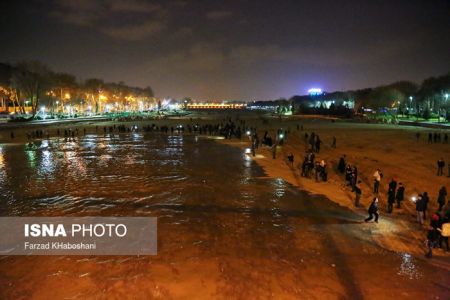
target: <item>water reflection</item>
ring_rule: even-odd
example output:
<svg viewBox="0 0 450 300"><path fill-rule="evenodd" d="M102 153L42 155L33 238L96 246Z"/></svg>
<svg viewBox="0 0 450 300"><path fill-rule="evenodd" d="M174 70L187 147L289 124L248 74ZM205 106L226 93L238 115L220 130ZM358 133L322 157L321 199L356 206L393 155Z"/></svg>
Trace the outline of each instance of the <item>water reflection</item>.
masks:
<svg viewBox="0 0 450 300"><path fill-rule="evenodd" d="M400 255L402 260L398 272L399 275L402 275L407 277L410 279L418 279L421 277L421 273L418 270L418 268L415 263L415 259L408 253L401 253Z"/></svg>

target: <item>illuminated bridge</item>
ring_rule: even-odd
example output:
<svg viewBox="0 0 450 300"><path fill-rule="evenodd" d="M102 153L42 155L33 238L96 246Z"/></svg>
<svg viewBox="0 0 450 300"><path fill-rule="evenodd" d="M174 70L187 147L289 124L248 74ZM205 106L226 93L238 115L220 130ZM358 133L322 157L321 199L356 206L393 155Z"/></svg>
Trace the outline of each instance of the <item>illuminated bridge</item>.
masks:
<svg viewBox="0 0 450 300"><path fill-rule="evenodd" d="M246 103L191 103L187 104L187 109L195 110L206 109L212 110L212 109L216 110L219 109L233 109L237 110L242 109L246 109Z"/></svg>

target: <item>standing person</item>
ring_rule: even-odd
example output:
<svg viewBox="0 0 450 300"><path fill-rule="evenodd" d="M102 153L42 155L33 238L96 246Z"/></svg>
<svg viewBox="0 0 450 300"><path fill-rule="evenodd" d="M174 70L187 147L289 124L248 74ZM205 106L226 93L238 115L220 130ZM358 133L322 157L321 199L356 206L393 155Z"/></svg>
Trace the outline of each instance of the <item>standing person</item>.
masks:
<svg viewBox="0 0 450 300"><path fill-rule="evenodd" d="M365 222L367 222L373 219L373 215L375 215L375 222L378 223L378 216L379 218L378 209L378 199L379 198L375 197L372 202L368 210L369 216L369 217L365 219Z"/></svg>
<svg viewBox="0 0 450 300"><path fill-rule="evenodd" d="M351 185L352 187L352 167L349 165L347 165L345 171L345 176L346 186ZM352 190L353 192L353 187Z"/></svg>
<svg viewBox="0 0 450 300"><path fill-rule="evenodd" d="M429 197L427 192L424 192L422 197L423 205L423 219L426 220L426 214L428 206L429 201Z"/></svg>
<svg viewBox="0 0 450 300"><path fill-rule="evenodd" d="M393 191L395 195L397 184L396 180L393 178L392 178L390 183L389 184L389 190L393 190Z"/></svg>
<svg viewBox="0 0 450 300"><path fill-rule="evenodd" d="M399 185L399 189L398 187L396 195L395 197L397 202L397 208L399 208L401 207L401 203L404 199L404 195L405 189L402 183L400 181Z"/></svg>
<svg viewBox="0 0 450 300"><path fill-rule="evenodd" d="M315 149L318 154L320 151L321 141L318 135L316 137L315 145Z"/></svg>
<svg viewBox="0 0 450 300"><path fill-rule="evenodd" d="M361 182L362 181L358 181L354 188L355 194L355 207L359 207L360 205L360 200L362 192L361 188L358 186Z"/></svg>
<svg viewBox="0 0 450 300"><path fill-rule="evenodd" d="M343 174L345 172L346 166L346 160L345 162L346 155L342 155L340 159L338 165L338 171Z"/></svg>
<svg viewBox="0 0 450 300"><path fill-rule="evenodd" d="M294 156L291 152L287 157L289 162L291 166L292 167L293 167L294 161Z"/></svg>
<svg viewBox="0 0 450 300"><path fill-rule="evenodd" d="M395 202L395 191L393 189L389 189L388 194L388 204L387 211L388 213L392 213L393 209L393 205Z"/></svg>
<svg viewBox="0 0 450 300"><path fill-rule="evenodd" d="M356 184L358 180L357 181L358 175L358 171L356 166L353 166L352 171L351 177L352 191L354 191L355 187Z"/></svg>
<svg viewBox="0 0 450 300"><path fill-rule="evenodd" d="M433 140L433 136L432 133L429 133L428 136L428 143L431 144L432 144Z"/></svg>
<svg viewBox="0 0 450 300"><path fill-rule="evenodd" d="M337 137L333 136L332 141L331 148L335 148L334 149L336 148L336 138Z"/></svg>
<svg viewBox="0 0 450 300"><path fill-rule="evenodd" d="M425 257L430 258L432 257L432 249L436 247L438 244L440 239L440 235L438 230L436 229L438 228L432 228L428 230L426 244L428 250L426 254L425 253Z"/></svg>
<svg viewBox="0 0 450 300"><path fill-rule="evenodd" d="M443 170L445 166L445 162L442 158L437 161L438 170L437 172L437 176L442 176L443 174Z"/></svg>
<svg viewBox="0 0 450 300"><path fill-rule="evenodd" d="M381 169L377 169L374 174L373 176L374 178L374 185L373 192L377 194L378 194L379 190L380 182L383 176L381 171L379 170Z"/></svg>
<svg viewBox="0 0 450 300"><path fill-rule="evenodd" d="M445 205L446 198L447 194L447 191L445 186L442 186L439 191L438 199L437 201L439 205L439 207L438 211L441 211L443 206Z"/></svg>
<svg viewBox="0 0 450 300"><path fill-rule="evenodd" d="M415 203L416 207L417 220L421 226L423 223L423 213L424 207L423 203L422 196L423 195L419 194L418 198Z"/></svg>
<svg viewBox="0 0 450 300"><path fill-rule="evenodd" d="M393 205L395 202L395 198L397 183L394 178L392 178L390 184L389 182L388 191L388 213L391 213L393 209Z"/></svg>

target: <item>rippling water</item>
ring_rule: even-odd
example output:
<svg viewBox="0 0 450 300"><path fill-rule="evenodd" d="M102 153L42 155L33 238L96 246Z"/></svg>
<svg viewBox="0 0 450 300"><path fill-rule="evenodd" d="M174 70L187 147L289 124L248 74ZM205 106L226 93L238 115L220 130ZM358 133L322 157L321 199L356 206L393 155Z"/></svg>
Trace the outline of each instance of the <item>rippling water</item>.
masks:
<svg viewBox="0 0 450 300"><path fill-rule="evenodd" d="M104 256L16 257L0 257L0 299L118 299L223 298L243 299L266 298L354 298L422 298L435 295L445 295L448 291L448 273L433 274L434 270L407 254L398 255L379 248L365 238L358 216L326 199L301 192L281 179L266 178L264 172L240 150L201 137L134 133L114 136L88 135L72 142L45 139L37 149L29 151L22 145L0 145L0 215L35 216L158 216L158 255L151 257Z"/></svg>

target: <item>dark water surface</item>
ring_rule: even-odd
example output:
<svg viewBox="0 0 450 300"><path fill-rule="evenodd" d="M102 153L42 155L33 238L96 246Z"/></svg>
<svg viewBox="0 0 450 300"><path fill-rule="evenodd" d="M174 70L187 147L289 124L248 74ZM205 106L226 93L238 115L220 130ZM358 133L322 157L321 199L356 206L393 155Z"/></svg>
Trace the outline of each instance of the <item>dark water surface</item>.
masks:
<svg viewBox="0 0 450 300"><path fill-rule="evenodd" d="M74 142L43 141L38 149L28 152L23 145L0 145L0 216L158 216L158 255L151 257L105 256L0 257L0 299L208 299L212 298L235 299L436 299L449 299L449 272L437 270L405 253L392 253L377 246L366 237L371 233L358 216L326 199L306 194L280 179L266 178L263 170L239 150L202 137L132 133L127 135L106 136L88 135Z"/></svg>

